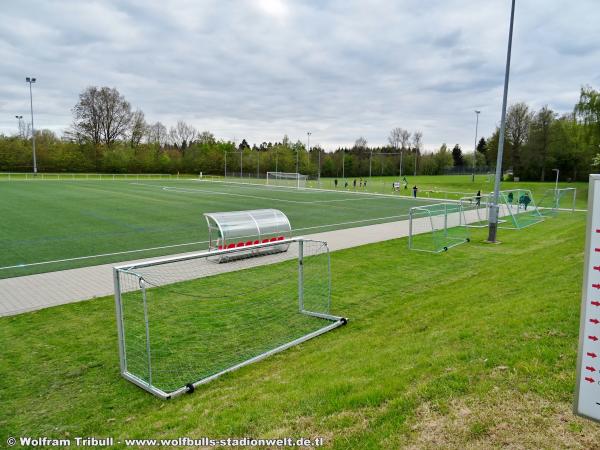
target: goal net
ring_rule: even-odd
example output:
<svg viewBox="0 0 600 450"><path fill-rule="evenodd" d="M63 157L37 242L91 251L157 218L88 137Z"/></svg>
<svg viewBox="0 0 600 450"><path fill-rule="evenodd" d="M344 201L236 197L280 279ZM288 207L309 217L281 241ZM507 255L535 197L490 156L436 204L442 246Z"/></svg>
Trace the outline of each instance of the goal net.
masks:
<svg viewBox="0 0 600 450"><path fill-rule="evenodd" d="M302 188L306 187L307 176L302 174L297 173L275 172L267 172L267 185L288 186Z"/></svg>
<svg viewBox="0 0 600 450"><path fill-rule="evenodd" d="M115 293L121 372L124 377L142 388L164 399L192 391L198 386L226 373L264 358L326 332L346 323L346 319L330 314L330 266L328 246L325 242L295 238L284 241L290 246L288 252L269 255L258 259L242 259L226 264L217 264L210 259L239 249L205 252L182 257L167 258L114 268ZM262 247L281 244L277 242L256 245Z"/></svg>
<svg viewBox="0 0 600 450"><path fill-rule="evenodd" d="M414 207L409 210L409 249L437 253L447 250L452 247L469 241L468 229L465 225L461 203L457 202L445 202L436 204Z"/></svg>
<svg viewBox="0 0 600 450"><path fill-rule="evenodd" d="M576 194L576 188L560 188L558 189L548 189L544 194L541 201L539 202L538 207L542 215L551 217L556 215L561 211L568 211L575 212Z"/></svg>
<svg viewBox="0 0 600 450"><path fill-rule="evenodd" d="M459 200L461 207L461 225L474 228L483 228L489 226L489 216L490 194L484 194L472 196L463 197Z"/></svg>
<svg viewBox="0 0 600 450"><path fill-rule="evenodd" d="M515 189L513 190L504 190L499 192L500 195L498 204L499 208L499 217L503 217L499 222L499 228L518 229L524 228L543 221L543 217L538 209L531 191L526 189Z"/></svg>

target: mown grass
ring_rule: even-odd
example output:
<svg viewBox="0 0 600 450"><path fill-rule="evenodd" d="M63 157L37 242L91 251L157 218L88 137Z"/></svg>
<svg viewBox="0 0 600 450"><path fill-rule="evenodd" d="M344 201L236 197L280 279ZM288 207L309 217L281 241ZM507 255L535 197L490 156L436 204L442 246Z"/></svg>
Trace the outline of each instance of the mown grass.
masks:
<svg viewBox="0 0 600 450"><path fill-rule="evenodd" d="M598 427L569 413L574 388L585 221L584 214L565 214L520 231L500 231L501 246L484 244L485 230L476 231L471 242L437 255L408 251L405 238L332 253L334 299L332 313L350 317L350 324L278 355L228 375L197 390L194 394L166 402L157 399L119 377L113 299L103 298L0 319L0 345L3 350L0 365L0 443L9 435L79 436L84 435L151 438L187 436L325 437L327 448L492 448L507 445L522 448L588 448L600 439Z"/></svg>

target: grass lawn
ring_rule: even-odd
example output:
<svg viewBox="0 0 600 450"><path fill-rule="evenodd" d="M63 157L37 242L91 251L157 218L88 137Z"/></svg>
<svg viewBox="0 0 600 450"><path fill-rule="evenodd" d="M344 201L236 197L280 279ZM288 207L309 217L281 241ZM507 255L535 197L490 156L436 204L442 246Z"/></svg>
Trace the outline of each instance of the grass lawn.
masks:
<svg viewBox="0 0 600 450"><path fill-rule="evenodd" d="M4 351L0 363L0 443L8 436L101 436L152 438L188 436L231 437L324 437L328 448L501 448L594 448L600 440L598 425L571 415L574 385L585 223L584 214L565 214L519 231L500 231L501 246L484 245L485 230L475 231L472 241L439 255L408 251L405 238L332 253L333 289L332 313L349 317L350 324L273 357L230 374L173 401L161 401L119 377L114 302L108 297L0 319L0 344Z"/></svg>

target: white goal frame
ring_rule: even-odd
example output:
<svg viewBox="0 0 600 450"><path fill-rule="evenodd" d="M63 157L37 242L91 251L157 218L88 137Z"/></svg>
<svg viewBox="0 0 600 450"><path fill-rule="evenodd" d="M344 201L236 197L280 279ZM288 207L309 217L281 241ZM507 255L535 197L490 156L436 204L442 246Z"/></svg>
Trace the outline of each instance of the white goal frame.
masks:
<svg viewBox="0 0 600 450"><path fill-rule="evenodd" d="M246 247L203 252L118 266L113 268L114 286L119 349L120 371L123 377L143 389L162 399L170 399L183 394L193 392L198 386L209 382L225 374L268 357L346 324L347 318L329 314L331 298L331 276L329 251L326 242L299 238L291 238L283 241L271 242L254 246L258 249L268 250L269 247L296 244L298 254L280 254L279 259L264 264L297 260L297 281L289 280L297 286L297 306L291 305L290 310L297 314L315 318L314 330L247 359L243 356L238 357L233 364L215 373L193 380L173 390L162 389L153 383L152 376L154 357L152 342L153 335L151 330L160 329L160 323L151 323L150 299L146 297L152 295L152 290L189 280L197 280L221 273L237 276L251 267L260 266L257 258L240 260L235 267L211 274L201 274L194 278L186 278L177 272L177 277L163 285L158 286L144 279L144 271L160 270L162 266L184 262L186 267L195 263L215 267L232 267L228 265L214 264L214 257L233 256L238 252L248 251ZM318 273L319 281L323 287L321 301L325 308L321 310L316 306L314 289L305 294L305 264L310 262L311 255L305 249L311 245L320 249L318 255L325 257L324 263L326 268ZM133 328L131 320L144 322L135 324L137 328L135 347L131 347L125 340L133 335L126 333L127 327ZM129 310L124 308L124 302L134 300L140 311L137 316L126 318ZM144 376L128 366L128 349L131 349L134 360L133 366L144 364ZM203 355L191 355L194 361L201 359ZM175 311L167 311L166 316L172 318ZM248 354L241 348L242 355ZM200 325L195 332L200 332ZM315 276L313 269L310 273Z"/></svg>
<svg viewBox="0 0 600 450"><path fill-rule="evenodd" d="M271 171L266 173L266 185L278 185L277 182L273 183L273 180L287 180L291 181L295 180L295 185L298 189L306 187L306 182L309 176L298 173L279 172L275 172Z"/></svg>

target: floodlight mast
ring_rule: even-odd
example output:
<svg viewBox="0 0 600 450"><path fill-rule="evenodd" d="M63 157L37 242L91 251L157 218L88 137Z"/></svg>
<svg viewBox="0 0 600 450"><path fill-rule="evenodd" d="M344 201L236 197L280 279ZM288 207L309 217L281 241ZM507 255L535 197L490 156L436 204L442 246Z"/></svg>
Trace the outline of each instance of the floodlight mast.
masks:
<svg viewBox="0 0 600 450"><path fill-rule="evenodd" d="M25 138L24 137L22 122L23 116L21 115L15 115L15 119L16 117L18 121L18 127L19 135L21 138Z"/></svg>
<svg viewBox="0 0 600 450"><path fill-rule="evenodd" d="M29 83L30 93L30 103L31 117L32 139L33 161L33 171L34 175L37 174L36 148L35 147L35 134L33 114L32 97L32 84L36 82L36 78L32 77L26 77L26 82Z"/></svg>
<svg viewBox="0 0 600 450"><path fill-rule="evenodd" d="M499 210L498 206L500 186L502 171L502 166L506 118L507 99L510 69L511 54L513 30L515 5L515 0L512 0L507 54L505 73L504 88L502 110L496 167L494 190L490 207L489 216L489 225L488 242L495 243L496 239L498 224L498 214Z"/></svg>
<svg viewBox="0 0 600 450"><path fill-rule="evenodd" d="M310 153L310 137L312 133L309 130L307 133L307 152ZM320 154L319 152L318 169L318 183L320 183ZM298 174L298 188L299 186L299 172L297 172Z"/></svg>
<svg viewBox="0 0 600 450"><path fill-rule="evenodd" d="M476 115L476 119L475 140L474 150L473 161L473 169L472 182L476 181L475 180L476 157L477 151L477 147L478 127L478 120L479 114L482 112L479 110L475 110Z"/></svg>

